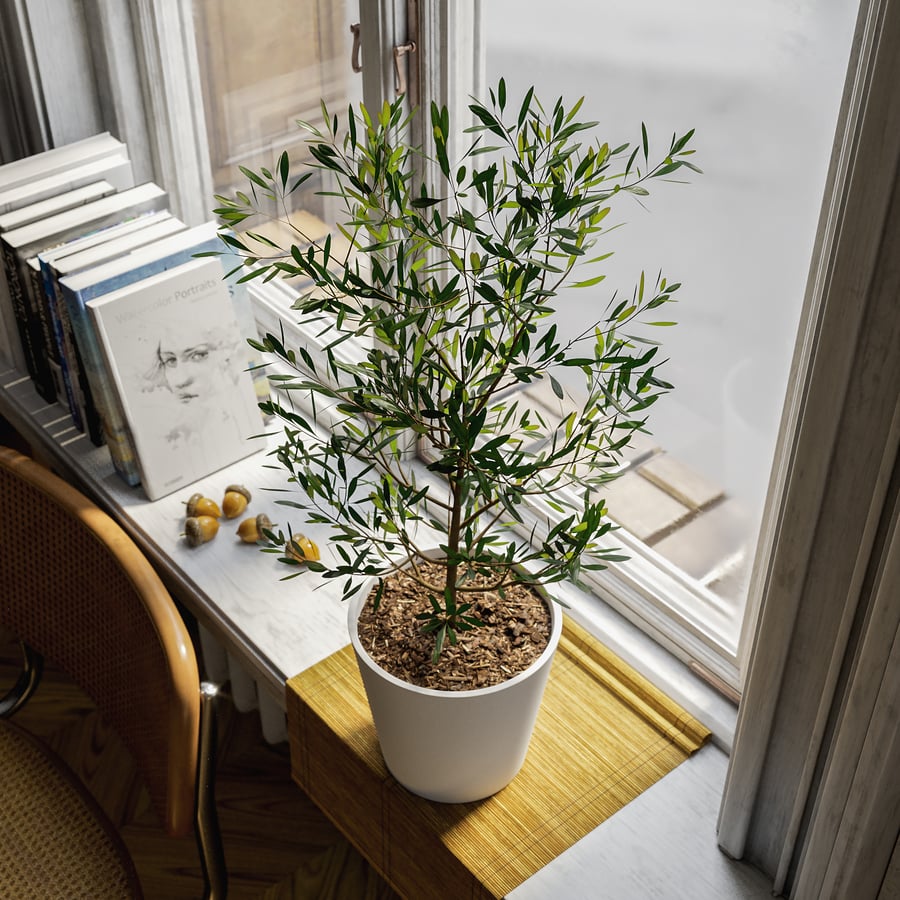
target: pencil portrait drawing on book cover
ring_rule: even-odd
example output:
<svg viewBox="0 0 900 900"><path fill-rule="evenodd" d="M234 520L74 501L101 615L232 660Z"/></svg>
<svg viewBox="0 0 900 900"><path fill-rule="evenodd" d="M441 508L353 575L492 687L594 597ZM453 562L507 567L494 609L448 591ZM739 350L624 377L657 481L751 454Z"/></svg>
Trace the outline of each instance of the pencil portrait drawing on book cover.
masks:
<svg viewBox="0 0 900 900"><path fill-rule="evenodd" d="M227 285L223 282L221 262L214 260L196 260L89 302L113 380L119 394L138 457L142 482L149 497L155 499L263 448L263 439L249 440L263 430L252 378L247 370L249 349L237 323Z"/></svg>

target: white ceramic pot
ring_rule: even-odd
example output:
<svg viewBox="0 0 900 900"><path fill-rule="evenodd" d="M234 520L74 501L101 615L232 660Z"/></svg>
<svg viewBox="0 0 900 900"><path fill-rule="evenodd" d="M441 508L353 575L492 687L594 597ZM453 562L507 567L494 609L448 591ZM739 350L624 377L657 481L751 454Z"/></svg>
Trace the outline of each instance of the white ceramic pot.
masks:
<svg viewBox="0 0 900 900"><path fill-rule="evenodd" d="M507 681L490 687L464 691L444 691L420 687L400 680L377 665L360 644L356 620L368 598L368 591L362 591L349 602L349 630L386 766L399 783L417 795L440 802L456 803L475 801L497 792L511 781L522 767L562 627L562 614L557 604L547 599L552 619L550 641L541 656L527 669Z"/></svg>

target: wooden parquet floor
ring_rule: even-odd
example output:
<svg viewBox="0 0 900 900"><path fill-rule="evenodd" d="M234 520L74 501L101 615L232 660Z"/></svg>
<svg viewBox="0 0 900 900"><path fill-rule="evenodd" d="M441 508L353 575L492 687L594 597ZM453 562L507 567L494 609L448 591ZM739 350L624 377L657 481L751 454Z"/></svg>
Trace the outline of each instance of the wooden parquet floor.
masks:
<svg viewBox="0 0 900 900"><path fill-rule="evenodd" d="M263 741L257 714L237 714L226 695L220 706L220 734L216 795L229 878L230 900L326 900L393 900L397 897L290 778L287 744L273 747ZM47 666L38 691L27 706L16 715L16 722L45 739L80 775L120 829L135 860L147 900L195 900L202 895L201 871L193 837L177 841L166 836L148 805L128 753L101 720L88 698L61 673ZM0 696L18 670L17 647L0 636Z"/></svg>

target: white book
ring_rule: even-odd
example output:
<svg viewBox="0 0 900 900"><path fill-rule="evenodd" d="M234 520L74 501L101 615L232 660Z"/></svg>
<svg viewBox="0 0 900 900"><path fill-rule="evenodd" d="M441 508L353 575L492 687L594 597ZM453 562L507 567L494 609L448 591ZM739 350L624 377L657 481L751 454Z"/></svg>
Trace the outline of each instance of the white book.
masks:
<svg viewBox="0 0 900 900"><path fill-rule="evenodd" d="M143 213L133 218L83 234L40 252L41 261L53 261L54 270L64 266L67 274L94 264L99 260L116 255L108 253L102 248L120 239L126 239L138 232L163 222L180 222L166 209Z"/></svg>
<svg viewBox="0 0 900 900"><path fill-rule="evenodd" d="M101 179L45 198L14 209L0 216L0 232L6 232L39 222L44 219L112 194L117 190L110 182Z"/></svg>
<svg viewBox="0 0 900 900"><path fill-rule="evenodd" d="M265 448L266 442L260 435L262 423L252 378L246 367L245 341L236 319L220 259L197 259L86 302L101 345L108 377L117 390L136 453L143 489L152 501Z"/></svg>
<svg viewBox="0 0 900 900"><path fill-rule="evenodd" d="M135 215L142 211L163 208L167 197L166 192L153 182L146 182L130 189L114 193L78 207L69 209L3 234L3 241L17 251L53 240L66 240L88 228L100 228L112 224L129 215Z"/></svg>
<svg viewBox="0 0 900 900"><path fill-rule="evenodd" d="M126 148L124 143L115 138L106 131L93 136L0 165L0 190L4 191L24 184L34 179L54 175L83 164L114 154L124 152Z"/></svg>
<svg viewBox="0 0 900 900"><path fill-rule="evenodd" d="M128 485L139 485L140 477L135 460L136 455L126 426L117 395L106 378L101 349L86 306L87 301L191 261L197 253L221 250L223 245L217 234L217 224L211 221L158 240L111 260L94 265L58 279L57 286L68 315L94 405L101 420L103 433L117 472ZM245 284L231 284L235 300L240 301L241 293L249 299Z"/></svg>
<svg viewBox="0 0 900 900"><path fill-rule="evenodd" d="M46 254L41 254L41 260L48 259L58 277L66 277L80 271L115 259L146 245L184 230L187 226L167 209L146 214L110 229L105 229L93 237L103 237L99 240L71 242Z"/></svg>
<svg viewBox="0 0 900 900"><path fill-rule="evenodd" d="M125 153L117 153L55 174L30 181L0 193L0 215L4 215L20 208L78 188L91 183L102 180L111 184L115 190L124 190L134 185L132 165Z"/></svg>

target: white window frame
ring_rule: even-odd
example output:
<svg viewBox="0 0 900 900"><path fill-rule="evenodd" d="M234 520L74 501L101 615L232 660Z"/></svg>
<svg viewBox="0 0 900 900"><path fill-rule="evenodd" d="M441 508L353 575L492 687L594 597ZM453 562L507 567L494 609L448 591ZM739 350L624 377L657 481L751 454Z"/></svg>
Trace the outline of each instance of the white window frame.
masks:
<svg viewBox="0 0 900 900"><path fill-rule="evenodd" d="M719 843L733 858L748 858L773 877L776 889L797 897L875 895L895 845L900 756L895 714L900 697L897 643L900 624L900 546L898 485L900 460L900 315L897 252L900 236L900 0L865 0L861 6L835 151L832 162L783 423L756 578L759 612L748 624L748 671L719 824Z"/></svg>

